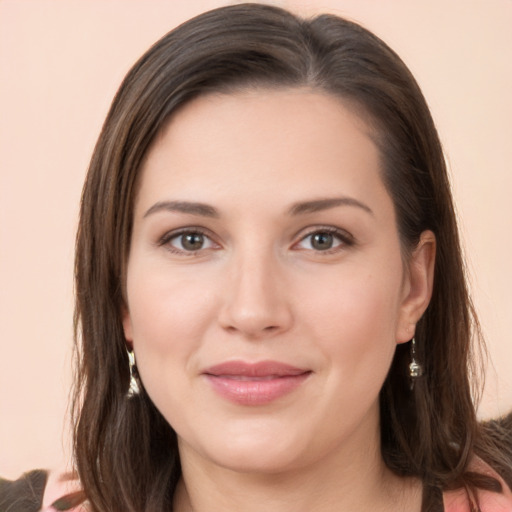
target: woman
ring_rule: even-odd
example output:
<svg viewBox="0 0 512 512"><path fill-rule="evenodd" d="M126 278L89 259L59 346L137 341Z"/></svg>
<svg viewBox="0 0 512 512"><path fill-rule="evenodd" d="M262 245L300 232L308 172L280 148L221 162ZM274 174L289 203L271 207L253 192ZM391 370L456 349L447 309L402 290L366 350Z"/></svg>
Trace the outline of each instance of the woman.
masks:
<svg viewBox="0 0 512 512"><path fill-rule="evenodd" d="M153 46L129 72L114 101L95 149L83 194L76 258L78 369L75 404L77 469L91 510L373 510L511 510L508 460L499 440L477 424L471 393L471 339L481 337L466 287L453 207L440 143L424 98L407 68L383 42L359 26L330 15L305 21L274 7L247 4L214 10L185 23Z"/></svg>

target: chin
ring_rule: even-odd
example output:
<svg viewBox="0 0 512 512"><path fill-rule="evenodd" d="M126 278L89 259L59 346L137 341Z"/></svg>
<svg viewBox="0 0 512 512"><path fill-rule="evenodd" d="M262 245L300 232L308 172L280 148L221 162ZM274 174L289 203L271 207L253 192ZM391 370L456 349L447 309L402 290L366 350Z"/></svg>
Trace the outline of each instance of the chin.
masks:
<svg viewBox="0 0 512 512"><path fill-rule="evenodd" d="M251 426L249 422L242 422L237 425L231 425L227 428L220 430L213 428L194 435L181 437L178 433L178 441L182 460L193 452L203 460L207 460L215 466L242 473L259 473L266 474L279 473L299 466L306 450L297 435L290 435L288 428L284 431L267 425L263 426L257 422Z"/></svg>
<svg viewBox="0 0 512 512"><path fill-rule="evenodd" d="M284 450L274 447L256 448L258 447L230 447L220 454L216 449L214 453L208 454L211 459L216 465L235 472L248 474L253 473L264 475L273 475L289 471L297 468L305 463L297 453L290 453L290 450Z"/></svg>

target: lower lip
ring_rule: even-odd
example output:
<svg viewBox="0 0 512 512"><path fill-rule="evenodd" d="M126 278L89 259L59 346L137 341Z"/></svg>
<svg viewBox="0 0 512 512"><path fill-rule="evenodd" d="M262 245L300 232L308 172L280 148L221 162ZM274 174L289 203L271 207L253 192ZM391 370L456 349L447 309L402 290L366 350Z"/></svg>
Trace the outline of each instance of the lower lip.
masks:
<svg viewBox="0 0 512 512"><path fill-rule="evenodd" d="M235 377L218 376L207 374L206 377L216 392L224 398L239 405L263 405L268 404L290 393L300 386L309 376L310 371L302 374L285 376L268 379L246 378L242 379Z"/></svg>

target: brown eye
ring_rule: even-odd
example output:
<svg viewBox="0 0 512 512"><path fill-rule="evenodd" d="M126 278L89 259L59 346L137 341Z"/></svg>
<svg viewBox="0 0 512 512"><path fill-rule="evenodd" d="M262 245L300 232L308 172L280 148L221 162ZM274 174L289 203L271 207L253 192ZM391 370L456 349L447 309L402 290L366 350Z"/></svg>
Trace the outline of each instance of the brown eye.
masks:
<svg viewBox="0 0 512 512"><path fill-rule="evenodd" d="M313 249L321 251L330 249L333 247L335 239L332 233L324 232L318 232L311 235L311 245Z"/></svg>
<svg viewBox="0 0 512 512"><path fill-rule="evenodd" d="M303 250L307 250L317 252L324 252L340 250L345 249L353 245L354 245L354 239L347 231L336 228L324 228L311 232L302 238L294 247Z"/></svg>
<svg viewBox="0 0 512 512"><path fill-rule="evenodd" d="M209 249L213 249L218 247L209 236L199 231L189 230L191 231L182 231L178 233L170 233L164 236L160 241L160 245L167 246L172 252L180 254L193 253Z"/></svg>
<svg viewBox="0 0 512 512"><path fill-rule="evenodd" d="M196 251L202 249L204 245L205 239L204 235L200 233L186 233L179 236L181 245L184 250L191 251Z"/></svg>

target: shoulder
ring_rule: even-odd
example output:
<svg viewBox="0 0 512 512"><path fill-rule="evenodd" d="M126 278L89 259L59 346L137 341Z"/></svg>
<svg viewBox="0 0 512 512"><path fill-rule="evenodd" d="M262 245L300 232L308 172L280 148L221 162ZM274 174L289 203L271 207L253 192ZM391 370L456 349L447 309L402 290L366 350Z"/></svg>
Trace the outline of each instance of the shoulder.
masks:
<svg viewBox="0 0 512 512"><path fill-rule="evenodd" d="M470 471L486 475L491 476L500 482L502 489L501 493L494 492L486 490L478 490L476 496L470 496L465 489L461 489L445 492L443 496L445 512L470 512L474 510L479 510L482 512L512 512L512 492L510 488L499 474L480 458L474 457L470 465ZM479 508L474 506L477 501Z"/></svg>
<svg viewBox="0 0 512 512"><path fill-rule="evenodd" d="M0 511L9 510L22 510L26 512L52 512L56 511L87 512L84 494L81 489L76 474L62 471L35 470L24 474L19 479L11 481L0 478Z"/></svg>

